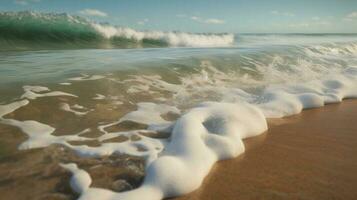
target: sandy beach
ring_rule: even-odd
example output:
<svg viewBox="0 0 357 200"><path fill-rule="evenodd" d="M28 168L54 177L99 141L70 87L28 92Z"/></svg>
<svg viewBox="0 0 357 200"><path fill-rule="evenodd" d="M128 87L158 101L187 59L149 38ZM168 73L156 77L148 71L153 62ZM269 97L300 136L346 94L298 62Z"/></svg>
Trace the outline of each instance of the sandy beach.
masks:
<svg viewBox="0 0 357 200"><path fill-rule="evenodd" d="M190 194L174 200L228 199L348 199L355 199L357 195L357 160L355 156L357 149L357 127L355 123L357 116L357 100L347 100L339 104L328 105L322 108L306 110L300 114L280 119L269 120L269 128L267 132L259 136L245 140L246 152L237 158L219 162L215 165L201 188ZM123 160L107 162L108 158L98 159L81 159L69 152L58 151L55 146L48 147L44 150L15 151L16 145L22 140L21 133L3 125L4 138L10 138L4 142L3 148L16 152L0 159L0 191L5 199L19 200L24 199L75 199L76 197L69 187L69 174L57 165L61 162L75 161L91 173L94 182L91 186L112 189L113 178L124 177L133 185L139 185L143 175L139 173L144 169L133 172L125 167L130 160ZM10 133L16 131L15 137L9 137Z"/></svg>
<svg viewBox="0 0 357 200"><path fill-rule="evenodd" d="M223 161L216 164L200 189L188 195L174 200L223 199L227 200L266 199L357 199L357 161L356 157L357 149L357 100L347 100L340 104L333 104L317 109L305 110L301 114L276 120L269 120L269 130L265 134L245 141L247 149L243 155L235 159Z"/></svg>
<svg viewBox="0 0 357 200"><path fill-rule="evenodd" d="M74 4L69 0L2 0L0 10L0 200L248 200L266 199L271 200L357 200L357 78L357 0L291 1L272 0L264 1L178 1L106 1L92 0Z"/></svg>

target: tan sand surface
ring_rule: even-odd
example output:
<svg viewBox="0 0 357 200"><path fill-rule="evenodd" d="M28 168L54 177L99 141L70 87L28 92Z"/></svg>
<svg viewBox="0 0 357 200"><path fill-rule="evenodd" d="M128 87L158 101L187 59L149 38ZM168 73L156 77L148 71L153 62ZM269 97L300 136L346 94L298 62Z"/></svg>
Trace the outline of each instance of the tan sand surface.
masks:
<svg viewBox="0 0 357 200"><path fill-rule="evenodd" d="M307 110L298 115L281 119L269 120L269 129L266 134L245 141L247 149L245 154L236 159L223 161L216 164L210 175L206 178L202 187L193 193L174 200L235 200L258 199L313 199L326 200L333 199L350 200L357 199L357 100L347 100L340 104L327 105L323 108Z"/></svg>

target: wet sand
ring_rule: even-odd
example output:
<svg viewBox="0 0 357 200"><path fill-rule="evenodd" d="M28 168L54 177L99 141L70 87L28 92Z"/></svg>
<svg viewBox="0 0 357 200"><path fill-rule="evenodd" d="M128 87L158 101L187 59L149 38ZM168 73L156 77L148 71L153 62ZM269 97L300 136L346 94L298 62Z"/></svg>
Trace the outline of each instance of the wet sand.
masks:
<svg viewBox="0 0 357 200"><path fill-rule="evenodd" d="M357 199L357 135L357 100L347 100L340 104L329 105L323 108L307 110L298 115L281 119L269 120L269 130L260 136L246 140L246 153L236 159L223 161L216 164L200 189L186 196L174 200L196 200L223 199L227 200L262 199ZM57 165L61 163L75 162L90 173L93 179L92 186L110 189L117 191L124 191L139 186L142 180L144 168L140 159L121 157L109 157L98 159L92 159L80 158L67 149L63 150L60 146L51 146L44 149L21 151L16 150L17 146L25 139L25 134L13 127L0 124L1 135L0 146L0 191L2 198L17 200L23 199L36 200L42 199L51 200L75 200L76 196L69 187L69 180L70 174Z"/></svg>
<svg viewBox="0 0 357 200"><path fill-rule="evenodd" d="M17 200L75 200L79 196L73 192L69 186L71 174L58 165L61 163L76 163L90 174L93 179L91 186L113 190L119 192L129 190L141 184L144 174L144 164L139 158L123 156L110 156L99 158L81 158L76 155L69 149L56 145L52 145L43 149L36 149L17 152L0 158L0 199Z"/></svg>
<svg viewBox="0 0 357 200"><path fill-rule="evenodd" d="M220 199L229 200L264 199L339 199L344 200L357 198L357 100L347 100L340 104L327 105L323 108L307 110L298 115L269 121L269 130L265 134L245 141L247 149L245 154L236 159L223 161L216 164L210 174L205 180L203 186L195 192L174 200L216 200Z"/></svg>

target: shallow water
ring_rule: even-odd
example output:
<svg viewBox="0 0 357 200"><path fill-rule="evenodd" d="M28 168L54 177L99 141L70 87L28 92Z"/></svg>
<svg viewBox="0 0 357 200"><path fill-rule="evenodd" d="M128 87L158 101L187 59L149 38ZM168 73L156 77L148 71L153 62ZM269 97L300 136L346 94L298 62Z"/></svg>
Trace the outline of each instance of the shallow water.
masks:
<svg viewBox="0 0 357 200"><path fill-rule="evenodd" d="M0 51L0 131L8 133L0 136L5 143L0 150L0 158L5 156L8 162L15 151L46 148L59 143L80 156L92 159L113 155L128 155L142 159L148 166L162 156L171 153L166 151L175 139L171 137L176 120L199 111L196 106L202 102L211 101L224 103L221 110L215 105L207 105L213 113L202 123L208 133L219 134L226 131L227 120L238 116L232 115L227 118L220 112L229 113L229 103L241 105L249 104L260 107L266 117L280 117L296 113L303 108L341 100L346 97L354 97L355 91L351 89L355 71L349 67L357 66L357 37L353 35L237 35L235 44L226 47L196 48L192 47L174 48L103 49ZM235 109L254 120L261 115L243 106ZM292 95L297 95L303 106L295 106L295 101L286 103ZM252 134L243 131L240 139ZM332 76L342 74L342 79ZM263 126L258 132L253 130L253 135L264 129ZM80 168L89 169L79 163ZM278 96L284 91L284 96ZM256 127L262 126L257 122ZM9 139L12 132L14 137ZM136 183L133 187L140 185Z"/></svg>

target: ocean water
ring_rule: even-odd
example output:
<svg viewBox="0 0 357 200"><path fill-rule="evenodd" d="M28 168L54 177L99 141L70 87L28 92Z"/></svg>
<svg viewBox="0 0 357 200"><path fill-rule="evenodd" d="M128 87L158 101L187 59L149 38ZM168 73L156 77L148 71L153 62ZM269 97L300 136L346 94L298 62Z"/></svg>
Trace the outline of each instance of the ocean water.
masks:
<svg viewBox="0 0 357 200"><path fill-rule="evenodd" d="M119 193L108 190L90 187L91 177L74 163L63 163L63 167L74 173L71 181L72 189L81 194L80 199L132 199L158 199L186 194L198 188L214 163L219 160L236 157L245 151L242 139L260 134L267 129L266 118L276 118L296 114L307 108L321 107L326 104L340 102L343 98L357 98L357 35L349 34L241 34L225 33L221 34L150 31L139 31L128 28L115 27L108 24L99 24L67 14L44 14L32 12L0 13L0 124L19 128L28 138L18 146L19 150L43 148L53 144L61 144L71 149L80 156L93 158L115 154L124 154L142 158L146 163L146 176L140 188L127 192Z"/></svg>

